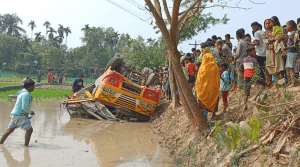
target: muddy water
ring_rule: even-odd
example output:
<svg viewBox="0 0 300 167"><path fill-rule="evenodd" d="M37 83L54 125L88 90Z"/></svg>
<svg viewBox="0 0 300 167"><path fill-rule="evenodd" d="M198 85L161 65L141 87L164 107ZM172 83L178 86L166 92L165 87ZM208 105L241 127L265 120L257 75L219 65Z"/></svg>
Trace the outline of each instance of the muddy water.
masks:
<svg viewBox="0 0 300 167"><path fill-rule="evenodd" d="M29 148L23 148L25 132L19 129L15 130L8 138L3 145L0 145L0 166L7 166L12 167L19 166L23 167L30 166L74 166L95 167L99 166L104 167L116 166L121 167L130 167L134 166L139 167L149 167L172 166L171 160L163 150L159 146L156 141L156 137L151 132L149 128L150 124L146 123L120 123L83 119L70 119L66 111L60 111L59 106L59 101L55 100L47 100L47 102L34 103L31 108L37 113L31 120L34 131L31 140ZM10 121L10 112L15 102L10 102L0 101L0 135L1 137Z"/></svg>

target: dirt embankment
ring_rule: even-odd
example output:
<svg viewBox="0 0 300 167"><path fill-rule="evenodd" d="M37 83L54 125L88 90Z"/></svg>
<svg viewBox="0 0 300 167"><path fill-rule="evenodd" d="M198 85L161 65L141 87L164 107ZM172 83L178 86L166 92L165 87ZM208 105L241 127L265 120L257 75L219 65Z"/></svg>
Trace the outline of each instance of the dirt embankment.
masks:
<svg viewBox="0 0 300 167"><path fill-rule="evenodd" d="M288 88L273 88L261 94L266 94L258 96L259 92L259 87L251 89L251 95L249 98L248 108L245 112L243 102L243 92L233 93L229 93L229 108L226 113L222 113L223 107L221 100L219 106L218 119L222 121L221 125L224 133L227 128L226 123L231 121L237 125L242 121L248 122L252 116L256 116L262 120L263 126L260 132L260 143L252 143L247 139L242 137L236 150L228 150L224 148L218 151L214 138L210 135L205 138L195 136L193 127L190 123L181 106L175 110L168 109L159 117L153 121L153 130L159 137L159 142L162 146L167 148L174 159L176 165L181 166L221 166L251 166L255 167L260 166L300 166L300 157L298 153L300 146L300 113L298 113L300 108L300 87ZM211 130L215 122L210 122ZM258 108L258 102L264 109ZM255 100L259 98L263 99L261 101Z"/></svg>

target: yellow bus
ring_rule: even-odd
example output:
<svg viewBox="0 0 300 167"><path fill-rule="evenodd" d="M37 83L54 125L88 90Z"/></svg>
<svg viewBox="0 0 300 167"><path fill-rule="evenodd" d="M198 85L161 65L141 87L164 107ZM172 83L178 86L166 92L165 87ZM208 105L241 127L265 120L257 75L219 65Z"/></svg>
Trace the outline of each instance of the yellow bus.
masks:
<svg viewBox="0 0 300 167"><path fill-rule="evenodd" d="M156 107L160 99L161 91L159 88L158 90L152 89L132 83L129 79L118 73L109 69L101 76L100 81L96 86L96 88L93 92L92 97L93 98L98 101L105 105L112 107L118 110L123 114L130 116L136 117L139 119L144 120L148 119L154 112Z"/></svg>

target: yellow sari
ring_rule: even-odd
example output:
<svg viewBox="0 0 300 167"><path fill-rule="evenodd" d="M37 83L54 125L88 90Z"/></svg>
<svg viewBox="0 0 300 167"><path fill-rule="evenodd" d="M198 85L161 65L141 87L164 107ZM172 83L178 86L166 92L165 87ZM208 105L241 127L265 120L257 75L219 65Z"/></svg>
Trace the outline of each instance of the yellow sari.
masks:
<svg viewBox="0 0 300 167"><path fill-rule="evenodd" d="M220 74L219 69L216 63L215 62L214 57L209 53L208 53L204 55L202 59L202 63L199 70L197 74L197 79L195 88L197 95L198 99L211 111L213 112L218 100L219 95L220 81Z"/></svg>

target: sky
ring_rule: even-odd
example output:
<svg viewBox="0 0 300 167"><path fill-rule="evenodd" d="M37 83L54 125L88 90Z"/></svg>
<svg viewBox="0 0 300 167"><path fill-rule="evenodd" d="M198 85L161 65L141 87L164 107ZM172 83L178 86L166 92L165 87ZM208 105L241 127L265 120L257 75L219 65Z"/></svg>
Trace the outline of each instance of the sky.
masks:
<svg viewBox="0 0 300 167"><path fill-rule="evenodd" d="M83 35L82 29L87 23L92 27L103 27L105 28L112 27L120 33L128 33L133 38L137 38L140 34L144 39L151 38L157 38L161 35L156 33L151 24L151 16L144 11L135 6L134 1L144 7L144 0L41 0L8 0L1 2L0 9L0 14L11 13L16 13L23 21L22 27L27 31L27 35L31 38L31 30L28 24L32 19L37 25L33 32L41 32L45 36L46 30L43 24L46 20L50 22L52 27L57 29L59 23L66 27L70 27L72 32L68 37L68 47L73 48L83 45L81 39ZM252 8L247 10L231 8L213 8L205 9L204 13L211 12L215 18L220 18L227 14L230 21L225 25L216 25L205 32L201 32L191 40L186 41L180 44L178 48L180 51L189 52L193 46L189 45L191 43L200 43L214 35L224 38L225 34L229 33L234 37L237 29L244 28L246 32L252 34L251 23L257 21L263 25L264 20L273 16L277 16L283 26L288 20L296 20L299 16L296 15L300 2L299 0L252 0L255 2L265 4L254 4L246 0L242 0L239 6L248 8ZM122 7L122 9L108 1L114 2ZM233 45L236 45L236 39L233 39ZM139 18L145 19L150 18L150 20L144 21ZM234 5L233 3L228 5Z"/></svg>

